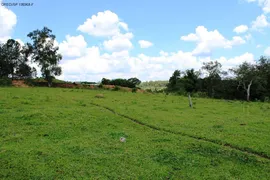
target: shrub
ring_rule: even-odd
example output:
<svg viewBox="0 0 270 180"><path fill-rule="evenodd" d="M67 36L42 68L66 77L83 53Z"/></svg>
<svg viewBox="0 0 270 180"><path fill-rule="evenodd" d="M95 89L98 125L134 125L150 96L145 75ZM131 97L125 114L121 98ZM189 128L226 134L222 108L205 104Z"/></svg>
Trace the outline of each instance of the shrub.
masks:
<svg viewBox="0 0 270 180"><path fill-rule="evenodd" d="M137 92L137 88L132 88L132 93L136 93Z"/></svg>
<svg viewBox="0 0 270 180"><path fill-rule="evenodd" d="M152 90L151 89L147 89L144 91L151 93L152 93Z"/></svg>
<svg viewBox="0 0 270 180"><path fill-rule="evenodd" d="M111 90L115 91L119 91L120 89L120 87L118 86L116 86Z"/></svg>
<svg viewBox="0 0 270 180"><path fill-rule="evenodd" d="M11 86L12 84L12 80L8 78L3 78L1 79L0 80L0 86Z"/></svg>

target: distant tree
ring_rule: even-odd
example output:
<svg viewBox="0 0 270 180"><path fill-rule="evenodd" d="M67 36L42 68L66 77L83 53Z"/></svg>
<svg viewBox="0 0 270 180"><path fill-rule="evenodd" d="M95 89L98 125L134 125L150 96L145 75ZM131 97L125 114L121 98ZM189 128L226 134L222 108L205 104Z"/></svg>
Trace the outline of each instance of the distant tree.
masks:
<svg viewBox="0 0 270 180"><path fill-rule="evenodd" d="M215 61L211 61L209 62L204 62L202 67L203 68L201 69L206 71L208 75L206 79L205 77L206 84L207 82L207 87L209 96L214 97L215 95L215 91L221 81L221 76L227 74L227 72L223 71L222 70L222 66L219 62Z"/></svg>
<svg viewBox="0 0 270 180"><path fill-rule="evenodd" d="M257 74L257 78L259 85L257 88L258 93L262 94L263 97L261 98L265 99L267 96L269 99L270 95L270 58L268 58L264 56L262 56L258 61L256 68L258 73Z"/></svg>
<svg viewBox="0 0 270 180"><path fill-rule="evenodd" d="M138 78L133 77L135 78L131 78L127 80L136 86L142 83L141 82Z"/></svg>
<svg viewBox="0 0 270 180"><path fill-rule="evenodd" d="M52 84L52 81L54 77L54 76L58 76L61 75L62 71L61 67L57 66L62 58L61 54L57 53L59 48L54 46L55 35L52 34L52 30L46 27L45 27L41 30L36 30L32 32L30 32L27 36L33 41L32 44L28 43L28 48L27 48L32 55L32 58L34 62L38 64L41 68L41 72L43 77L47 80L49 88Z"/></svg>
<svg viewBox="0 0 270 180"><path fill-rule="evenodd" d="M101 84L105 85L109 85L110 84L110 80L105 78L102 78L101 83Z"/></svg>
<svg viewBox="0 0 270 180"><path fill-rule="evenodd" d="M237 88L238 90L241 86L246 92L246 100L249 101L250 99L250 93L252 84L257 80L258 71L256 70L256 66L246 62L244 62L236 68L230 70L236 75L236 78L239 83Z"/></svg>
<svg viewBox="0 0 270 180"><path fill-rule="evenodd" d="M179 81L181 77L181 71L179 70L175 70L169 80L169 84L168 82L167 87L168 91L179 91L180 89L180 85Z"/></svg>
<svg viewBox="0 0 270 180"><path fill-rule="evenodd" d="M195 72L194 69L189 69L191 70L186 70L183 77L183 83L186 91L188 92L192 92L197 91L197 85L200 74L200 72L198 71Z"/></svg>

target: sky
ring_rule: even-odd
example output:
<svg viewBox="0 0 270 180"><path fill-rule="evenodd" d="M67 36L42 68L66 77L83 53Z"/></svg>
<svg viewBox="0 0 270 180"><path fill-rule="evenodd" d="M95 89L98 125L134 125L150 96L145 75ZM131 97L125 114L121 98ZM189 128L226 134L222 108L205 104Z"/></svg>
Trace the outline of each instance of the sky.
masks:
<svg viewBox="0 0 270 180"><path fill-rule="evenodd" d="M101 0L97 1L87 0L66 1L36 0L19 1L15 0L0 0L0 42L4 42L11 37L22 44L32 41L27 37L28 33L45 26L49 28L56 37L55 45L59 47L59 52L63 57L60 64L64 73L57 78L69 81L99 81L103 78L125 78L136 77L143 81L158 80L168 80L175 69L184 70L193 68L199 71L203 62L216 61L220 62L225 71L246 61L254 64L262 56L270 56L270 43L269 39L270 27L270 0L205 0L201 1L195 0L168 0L164 1L142 0L131 1L109 0ZM30 6L23 6L18 3L29 3Z"/></svg>

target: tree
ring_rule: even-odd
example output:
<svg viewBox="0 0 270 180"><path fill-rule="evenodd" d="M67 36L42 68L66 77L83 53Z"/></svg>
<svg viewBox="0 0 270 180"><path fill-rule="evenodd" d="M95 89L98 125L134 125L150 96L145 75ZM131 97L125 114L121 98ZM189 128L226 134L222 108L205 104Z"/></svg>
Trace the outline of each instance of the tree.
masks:
<svg viewBox="0 0 270 180"><path fill-rule="evenodd" d="M38 64L39 67L41 67L41 72L43 77L47 80L49 88L52 84L52 81L54 77L54 76L58 76L61 75L62 71L61 67L57 66L62 58L61 54L58 53L58 47L54 46L55 37L56 36L52 34L52 30L46 27L45 27L41 30L36 30L32 32L31 32L27 35L33 42L32 44L28 43L28 51L32 54L32 58L34 62Z"/></svg>
<svg viewBox="0 0 270 180"><path fill-rule="evenodd" d="M209 62L204 62L202 67L202 71L203 70L207 71L208 76L209 77L205 78L207 84L208 90L208 94L212 97L216 96L215 95L215 92L216 88L221 81L221 76L228 74L224 71L221 70L222 66L219 62L215 61L211 61Z"/></svg>
<svg viewBox="0 0 270 180"><path fill-rule="evenodd" d="M20 49L21 47L19 43L13 39L9 39L6 43L1 45L0 48L0 76L3 77L7 77L11 76L11 78L13 78L16 66L18 65L20 56Z"/></svg>
<svg viewBox="0 0 270 180"><path fill-rule="evenodd" d="M109 85L110 84L110 80L105 78L102 78L101 83L101 84L105 85Z"/></svg>
<svg viewBox="0 0 270 180"><path fill-rule="evenodd" d="M168 82L167 87L168 91L175 91L180 90L180 86L179 81L181 77L181 71L179 70L175 70L169 80L169 84Z"/></svg>
<svg viewBox="0 0 270 180"><path fill-rule="evenodd" d="M250 99L250 95L251 87L255 80L257 80L257 77L256 77L258 74L256 68L256 66L246 62L244 62L236 68L230 70L236 75L236 78L239 83L237 88L238 90L241 86L246 92L246 100L249 101Z"/></svg>
<svg viewBox="0 0 270 180"><path fill-rule="evenodd" d="M195 73L194 69L189 69L191 70L186 70L184 74L183 79L184 86L186 91L190 93L196 91L197 91L197 87L198 79L200 75L200 72L196 71Z"/></svg>
<svg viewBox="0 0 270 180"><path fill-rule="evenodd" d="M127 80L132 83L132 85L133 83L135 87L140 84L141 84L141 82L138 78L134 77L135 78L131 78Z"/></svg>
<svg viewBox="0 0 270 180"><path fill-rule="evenodd" d="M261 93L263 97L260 99L265 99L267 96L269 99L270 95L270 58L269 58L262 56L258 61L257 66L256 64L257 74L257 79L259 82L259 86L257 88L258 93Z"/></svg>

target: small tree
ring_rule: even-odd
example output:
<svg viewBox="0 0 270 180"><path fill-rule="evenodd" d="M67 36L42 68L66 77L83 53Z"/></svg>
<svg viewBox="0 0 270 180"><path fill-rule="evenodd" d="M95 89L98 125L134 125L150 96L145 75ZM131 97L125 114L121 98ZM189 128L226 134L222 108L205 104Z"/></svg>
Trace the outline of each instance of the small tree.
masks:
<svg viewBox="0 0 270 180"><path fill-rule="evenodd" d="M135 78L131 78L127 80L132 83L132 85L133 83L135 87L140 84L141 84L141 82L138 78L134 77Z"/></svg>
<svg viewBox="0 0 270 180"><path fill-rule="evenodd" d="M20 57L20 49L21 47L19 43L13 39L9 39L6 43L1 45L0 48L0 76L3 77L7 77L11 76L11 78L13 78L15 71L17 65Z"/></svg>
<svg viewBox="0 0 270 180"><path fill-rule="evenodd" d="M54 46L55 37L56 36L52 34L52 30L51 30L46 27L45 27L41 30L36 30L32 32L30 32L27 36L34 42L31 44L27 43L28 47L28 50L31 52L33 61L37 63L41 68L41 72L43 77L47 80L49 88L50 87L51 87L54 76L58 76L61 75L62 71L61 67L57 66L62 58L61 54L58 54L58 50L59 48Z"/></svg>

